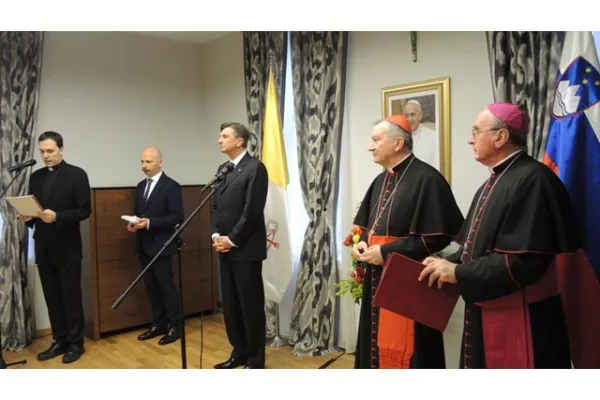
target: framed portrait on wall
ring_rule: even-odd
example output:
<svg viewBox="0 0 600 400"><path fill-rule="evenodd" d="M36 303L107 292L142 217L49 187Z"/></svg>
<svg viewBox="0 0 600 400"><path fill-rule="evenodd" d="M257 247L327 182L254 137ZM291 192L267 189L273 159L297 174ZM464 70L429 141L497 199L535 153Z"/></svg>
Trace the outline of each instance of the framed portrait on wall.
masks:
<svg viewBox="0 0 600 400"><path fill-rule="evenodd" d="M409 83L390 87L382 88L382 94L383 118L393 115L404 115L411 124L413 140L413 152L417 158L428 163L438 169L450 184L451 178L451 153L450 130L450 77L444 77L425 81Z"/></svg>

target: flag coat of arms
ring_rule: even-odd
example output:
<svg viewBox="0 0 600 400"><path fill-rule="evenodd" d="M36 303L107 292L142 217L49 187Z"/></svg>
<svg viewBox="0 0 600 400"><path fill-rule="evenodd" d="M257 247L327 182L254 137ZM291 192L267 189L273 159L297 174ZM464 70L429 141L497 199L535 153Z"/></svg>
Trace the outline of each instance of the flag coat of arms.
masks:
<svg viewBox="0 0 600 400"><path fill-rule="evenodd" d="M556 260L559 284L567 319L572 360L574 368L600 368L600 275L600 74L600 66L591 31L567 32L560 63L543 162L558 175L565 185L570 195L582 245L576 254L558 256Z"/></svg>
<svg viewBox="0 0 600 400"><path fill-rule="evenodd" d="M277 303L281 301L292 276L293 257L292 258L288 219L287 189L289 182L289 178L279 104L273 73L269 70L263 129L262 155L261 160L268 171L269 183L265 212L267 235L267 258L263 264L263 278L265 290L265 297Z"/></svg>

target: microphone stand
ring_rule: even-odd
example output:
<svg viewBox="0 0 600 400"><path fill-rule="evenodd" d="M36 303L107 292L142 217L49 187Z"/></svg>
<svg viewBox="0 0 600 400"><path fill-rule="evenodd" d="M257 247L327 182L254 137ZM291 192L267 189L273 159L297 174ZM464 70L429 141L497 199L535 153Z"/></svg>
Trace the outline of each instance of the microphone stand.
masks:
<svg viewBox="0 0 600 400"><path fill-rule="evenodd" d="M346 354L345 349L342 353L334 357L327 361L318 368L319 369L325 369L335 362L341 357Z"/></svg>
<svg viewBox="0 0 600 400"><path fill-rule="evenodd" d="M217 173L215 177L204 187L201 193L205 191L209 187L213 189L210 192L199 205L182 224L176 226L174 234L165 242L160 250L123 293L116 300L111 307L112 309L116 309L125 298L144 275L147 271L174 240L176 240L191 220L202 208L214 194L223 180L227 172L233 169L233 164L229 163ZM185 340L185 332L183 328L183 318L181 322L182 326L181 338L182 344L182 368L186 370ZM179 280L180 286L180 315L183 315L183 296L181 284L181 266L180 268ZM181 264L181 256L179 253L179 261Z"/></svg>
<svg viewBox="0 0 600 400"><path fill-rule="evenodd" d="M186 344L185 323L183 305L183 290L182 267L182 247L186 245L181 238L177 236L176 240L178 256L178 264L179 286L180 302L179 306L180 310L180 316L181 336L180 340L181 348L181 357L182 369L187 369L187 355ZM176 225L175 230L179 229L179 225Z"/></svg>
<svg viewBox="0 0 600 400"><path fill-rule="evenodd" d="M0 369L5 369L8 367L18 365L26 364L27 360L24 359L19 361L10 363L6 363L3 358L2 349L2 327L0 321ZM4 198L4 197L8 190L14 182L20 175L23 169L18 169L17 172L4 190L0 196L0 199Z"/></svg>

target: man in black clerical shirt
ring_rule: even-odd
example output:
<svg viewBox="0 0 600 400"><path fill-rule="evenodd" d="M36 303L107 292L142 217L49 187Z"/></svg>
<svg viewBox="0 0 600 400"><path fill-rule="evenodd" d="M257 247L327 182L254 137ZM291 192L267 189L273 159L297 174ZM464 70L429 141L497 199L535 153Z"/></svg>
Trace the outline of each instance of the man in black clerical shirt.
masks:
<svg viewBox="0 0 600 400"><path fill-rule="evenodd" d="M70 363L79 359L84 352L84 319L82 302L81 283L82 240L80 233L80 222L88 218L91 212L90 197L90 186L87 174L83 169L67 163L63 158L63 137L58 133L50 131L42 133L38 139L40 155L46 167L32 173L29 184L29 193L36 197L43 209L36 218L20 216L28 227L34 230L35 258L49 315L53 338L53 343L48 349L37 355L41 362L63 354L63 363Z"/></svg>

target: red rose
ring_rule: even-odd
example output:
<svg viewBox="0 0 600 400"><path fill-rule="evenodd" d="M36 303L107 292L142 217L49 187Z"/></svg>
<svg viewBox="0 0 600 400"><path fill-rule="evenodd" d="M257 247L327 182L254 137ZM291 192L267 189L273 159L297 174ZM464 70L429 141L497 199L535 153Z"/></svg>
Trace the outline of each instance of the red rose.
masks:
<svg viewBox="0 0 600 400"><path fill-rule="evenodd" d="M355 279L356 283L361 284L363 282L363 278L362 277L358 277Z"/></svg>
<svg viewBox="0 0 600 400"><path fill-rule="evenodd" d="M352 235L348 235L345 239L343 243L346 247L350 246L353 242L352 241Z"/></svg>

